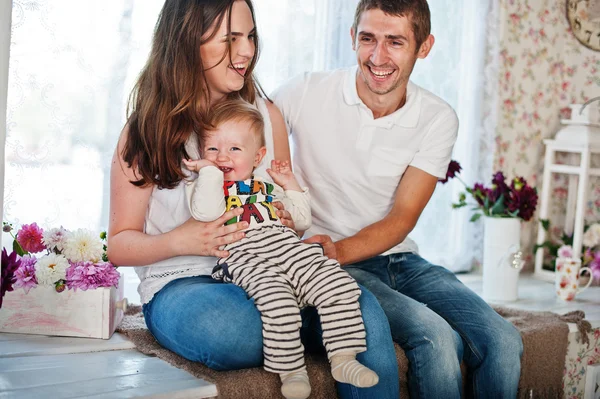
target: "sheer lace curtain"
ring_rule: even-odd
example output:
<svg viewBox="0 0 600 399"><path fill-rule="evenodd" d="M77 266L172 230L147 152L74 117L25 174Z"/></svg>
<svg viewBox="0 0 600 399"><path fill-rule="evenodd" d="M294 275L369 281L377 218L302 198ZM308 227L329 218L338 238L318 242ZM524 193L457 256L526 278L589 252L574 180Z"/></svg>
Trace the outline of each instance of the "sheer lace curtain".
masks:
<svg viewBox="0 0 600 399"><path fill-rule="evenodd" d="M69 229L84 227L96 230L107 229L108 217L110 160L124 121L127 96L146 59L155 22L164 0L114 0L103 2L84 0L12 0L12 32L9 69L4 194L4 220L17 224L36 222L44 227L64 226ZM355 64L349 33L357 0L254 0L258 27L262 42L261 56L257 71L259 79L267 94L288 78L309 70L322 70ZM478 165L478 152L481 82L484 48L484 25L478 16L487 11L487 0L432 0L430 4L436 43L430 57L417 63L414 73L414 81L448 101L459 113L461 129L454 155L463 164L465 181L473 181ZM462 187L452 184L438 188L413 234L424 256L453 270L468 269L474 256L473 230L467 222L469 215L451 210L450 205Z"/></svg>

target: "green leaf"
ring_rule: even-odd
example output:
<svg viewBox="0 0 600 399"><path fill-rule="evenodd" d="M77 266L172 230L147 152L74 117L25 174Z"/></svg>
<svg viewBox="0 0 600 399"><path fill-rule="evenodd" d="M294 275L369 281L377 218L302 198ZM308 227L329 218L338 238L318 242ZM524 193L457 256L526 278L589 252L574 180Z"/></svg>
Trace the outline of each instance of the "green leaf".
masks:
<svg viewBox="0 0 600 399"><path fill-rule="evenodd" d="M534 255L536 253L538 248L545 248L548 252L548 254L556 258L558 250L562 245L561 243L554 243L550 241L547 240L541 244L535 244L533 250Z"/></svg>
<svg viewBox="0 0 600 399"><path fill-rule="evenodd" d="M564 245L571 245L572 247L573 243L574 235L570 236L563 232L560 239L566 244Z"/></svg>
<svg viewBox="0 0 600 399"><path fill-rule="evenodd" d="M478 220L483 215L480 213L477 213L473 214L470 220L470 222L474 222Z"/></svg>
<svg viewBox="0 0 600 399"><path fill-rule="evenodd" d="M550 228L550 220L546 219L541 219L539 220L543 228L546 232L548 232Z"/></svg>
<svg viewBox="0 0 600 399"><path fill-rule="evenodd" d="M497 200L494 204L490 210L490 215L501 215L505 213L504 199L504 195L502 194Z"/></svg>
<svg viewBox="0 0 600 399"><path fill-rule="evenodd" d="M13 243L13 251L14 251L18 254L16 255L22 256L26 254L27 254L27 252L23 250L23 249L20 245L17 240L14 240Z"/></svg>
<svg viewBox="0 0 600 399"><path fill-rule="evenodd" d="M460 202L458 203L454 203L452 204L452 208L455 209L461 208L468 205L467 204L466 202Z"/></svg>

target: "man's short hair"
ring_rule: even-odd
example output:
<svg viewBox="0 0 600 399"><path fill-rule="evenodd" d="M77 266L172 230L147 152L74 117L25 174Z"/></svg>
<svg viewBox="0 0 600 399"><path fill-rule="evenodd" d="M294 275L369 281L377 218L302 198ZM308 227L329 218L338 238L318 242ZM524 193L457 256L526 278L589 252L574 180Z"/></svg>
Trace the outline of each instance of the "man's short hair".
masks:
<svg viewBox="0 0 600 399"><path fill-rule="evenodd" d="M261 112L253 105L241 99L234 99L226 100L214 106L211 110L211 115L210 124L215 130L224 123L229 121L248 122L260 147L265 146L264 127L264 121ZM210 128L207 134L210 134Z"/></svg>
<svg viewBox="0 0 600 399"><path fill-rule="evenodd" d="M408 18L411 23L417 46L417 51L419 50L422 43L429 37L431 29L431 22L430 11L426 0L360 0L357 6L355 14L354 22L352 27L355 33L363 12L373 9L378 9L389 15L398 16L404 16Z"/></svg>

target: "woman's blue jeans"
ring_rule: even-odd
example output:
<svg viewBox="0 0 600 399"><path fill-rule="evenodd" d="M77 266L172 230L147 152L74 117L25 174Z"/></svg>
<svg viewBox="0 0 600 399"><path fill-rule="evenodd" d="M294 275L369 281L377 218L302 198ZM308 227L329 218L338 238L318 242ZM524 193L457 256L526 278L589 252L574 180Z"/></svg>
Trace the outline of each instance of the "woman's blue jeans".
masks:
<svg viewBox="0 0 600 399"><path fill-rule="evenodd" d="M388 318L394 340L403 347L409 360L409 371L408 378L410 397L427 399L438 398L460 398L462 393L462 378L460 364L463 360L468 368L466 396L479 398L516 398L520 373L520 359L523 349L521 336L514 326L500 316L482 299L458 280L453 273L442 267L431 264L416 254L400 253L387 256L379 256L344 268L360 284L376 296Z"/></svg>
<svg viewBox="0 0 600 399"><path fill-rule="evenodd" d="M161 345L189 360L200 362L215 370L234 370L261 366L263 362L262 325L259 313L253 302L240 287L215 281L208 275L174 280L161 289L148 304L143 306L143 311L148 328ZM367 399L399 398L399 379L396 356L387 319L375 297L364 289L359 300L366 330L367 351L359 354L356 359L379 374L379 383L371 388L357 388L348 384L337 384L339 398ZM305 347L312 348L321 345L321 332L318 314L314 308L305 308L302 312L303 325L301 334Z"/></svg>

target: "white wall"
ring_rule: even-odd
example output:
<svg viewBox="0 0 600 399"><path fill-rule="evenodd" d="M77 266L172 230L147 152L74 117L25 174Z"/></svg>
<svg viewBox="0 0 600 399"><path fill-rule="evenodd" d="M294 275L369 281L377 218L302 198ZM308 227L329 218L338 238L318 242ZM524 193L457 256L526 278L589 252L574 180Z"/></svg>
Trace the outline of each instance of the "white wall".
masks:
<svg viewBox="0 0 600 399"><path fill-rule="evenodd" d="M5 156L6 120L8 81L9 53L10 48L11 26L12 0L0 0L0 219L3 215L4 197L4 180ZM0 248L2 244L0 240Z"/></svg>

